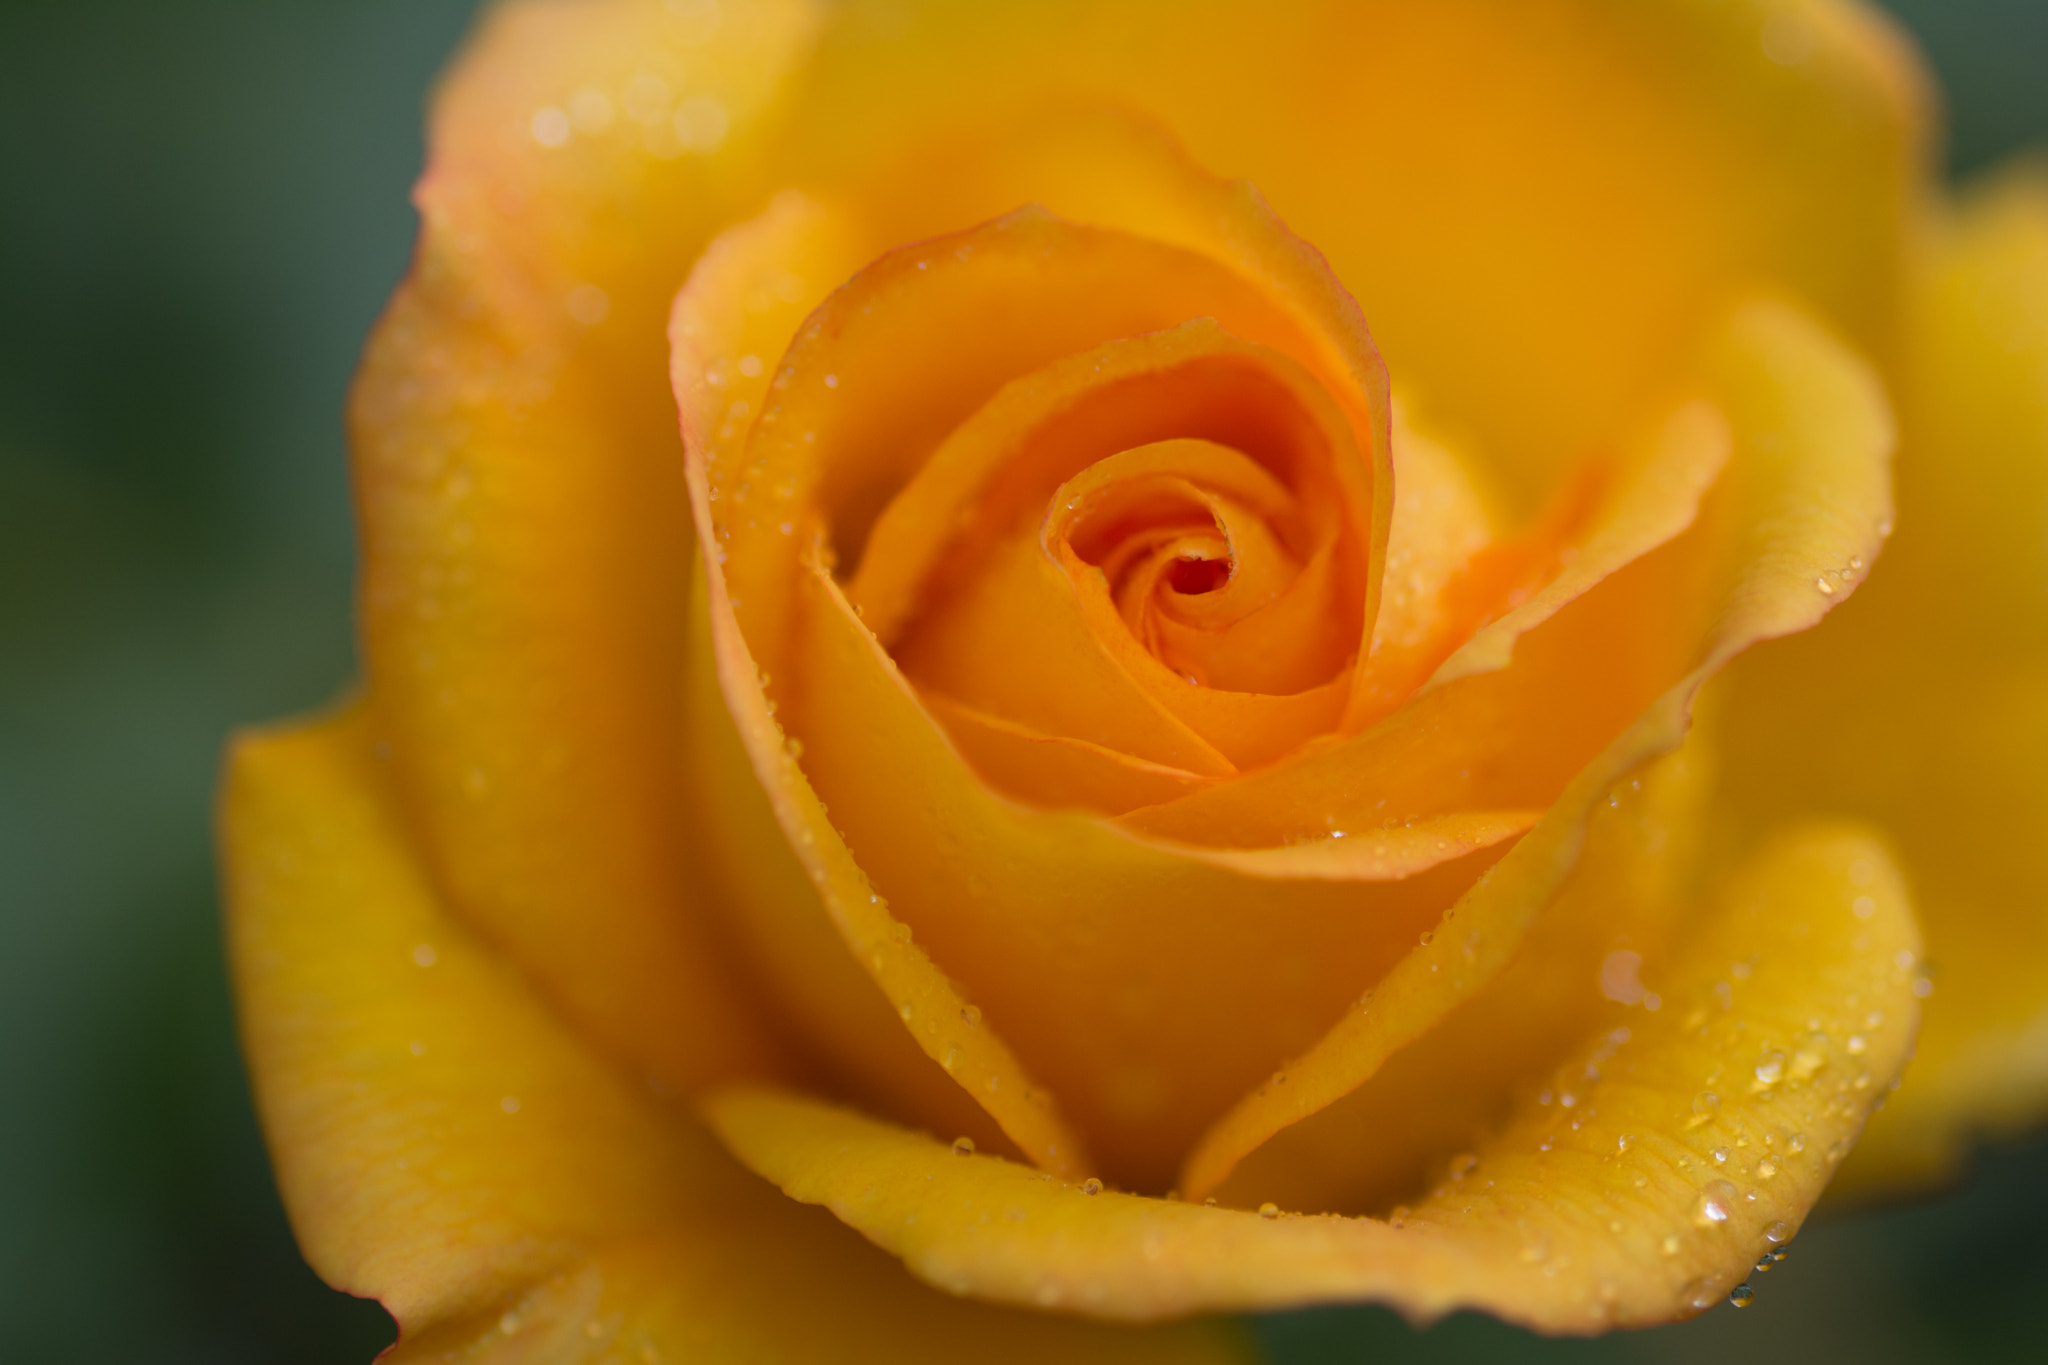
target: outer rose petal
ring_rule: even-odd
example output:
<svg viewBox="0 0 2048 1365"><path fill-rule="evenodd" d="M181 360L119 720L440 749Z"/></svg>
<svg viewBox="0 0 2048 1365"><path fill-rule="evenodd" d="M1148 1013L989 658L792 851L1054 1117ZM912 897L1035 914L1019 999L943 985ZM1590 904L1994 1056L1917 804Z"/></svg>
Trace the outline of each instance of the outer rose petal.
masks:
<svg viewBox="0 0 2048 1365"><path fill-rule="evenodd" d="M1577 1089L1573 1115L1527 1100L1503 1132L1397 1223L1333 1217L1272 1216L1087 1190L989 1157L963 1160L932 1140L818 1103L746 1086L715 1093L706 1107L714 1126L741 1158L801 1201L823 1203L935 1284L996 1299L1141 1320L1218 1307L1265 1308L1340 1298L1378 1298L1421 1320L1471 1306L1548 1331L1587 1332L1685 1317L1718 1301L1764 1251L1789 1239L1908 1052L1917 1012L1910 977L1918 936L1902 885L1877 843L1857 831L1820 827L1781 840L1747 866L1673 967L1668 1009L1629 1029L1590 1036L1557 1075ZM1860 1052L1816 1060L1799 1051L1817 1019L1839 1039L1859 1028ZM1748 962L1754 970L1731 990L1728 965Z"/></svg>
<svg viewBox="0 0 2048 1365"><path fill-rule="evenodd" d="M1845 1194L1930 1182L1953 1172L1973 1132L2010 1133L2048 1115L2048 865L2039 854L2048 798L2048 551L2041 513L2048 504L2048 168L2029 163L1994 180L1937 223L1916 290L1902 383L1901 528L1875 579L1827 631L1765 651L1731 677L1727 810L1752 826L1814 808L1854 812L1892 831L1916 888L1933 981L1922 1043L1908 1082L1837 1183Z"/></svg>
<svg viewBox="0 0 2048 1365"><path fill-rule="evenodd" d="M257 1098L288 1208L308 1260L334 1285L382 1299L403 1328L394 1360L584 1361L975 1360L1223 1361L1240 1358L1239 1342L1216 1326L1140 1334L971 1305L924 1290L845 1230L800 1210L736 1167L694 1123L591 1053L495 954L438 904L411 852L364 714L355 710L309 728L242 739L232 755L222 804L231 951Z"/></svg>
<svg viewBox="0 0 2048 1365"><path fill-rule="evenodd" d="M392 743L396 792L421 833L422 853L456 911L507 952L597 1040L679 1085L777 1064L774 1042L717 963L699 908L701 892L681 778L692 759L673 701L683 664L692 539L664 367L664 310L704 241L757 191L760 133L816 28L813 6L794 0L728 5L714 28L656 0L602 0L590 5L516 3L494 13L435 99L429 171L416 191L424 226L413 271L371 339L350 410L361 530L363 658L383 737ZM674 115L719 109L728 127L718 153L684 149Z"/></svg>
<svg viewBox="0 0 2048 1365"><path fill-rule="evenodd" d="M822 43L791 140L793 157L820 177L843 173L964 122L974 138L975 113L1061 94L1119 104L1165 123L1203 166L1252 179L1293 229L1326 253L1371 320L1392 368L1503 460L1503 483L1529 497L1683 364L1698 325L1735 289L1760 278L1785 281L1866 343L1888 338L1897 301L1889 289L1924 172L1927 95L1913 53L1875 10L1826 0L1593 0L1298 0L1249 6L1230 0L986 0L876 0L843 6ZM940 181L975 181L971 143L962 142ZM953 192L929 183L908 197L925 202ZM1011 207L999 202L957 221L971 221Z"/></svg>

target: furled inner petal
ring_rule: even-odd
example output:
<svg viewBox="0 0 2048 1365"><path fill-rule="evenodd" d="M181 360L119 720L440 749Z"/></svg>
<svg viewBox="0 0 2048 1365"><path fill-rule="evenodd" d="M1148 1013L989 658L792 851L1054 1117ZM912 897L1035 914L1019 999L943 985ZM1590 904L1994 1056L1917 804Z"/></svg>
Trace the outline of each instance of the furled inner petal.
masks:
<svg viewBox="0 0 2048 1365"><path fill-rule="evenodd" d="M1085 740L1150 761L1218 775L1267 760L1337 726L1365 633L1364 479L1350 425L1309 374L1287 357L1198 320L1169 332L1118 340L1015 382L953 434L878 521L848 592L919 688L1047 734ZM1173 564L1236 564L1231 538L1242 542L1246 569L1218 578L1165 577ZM1140 729L1133 716L1161 718Z"/></svg>

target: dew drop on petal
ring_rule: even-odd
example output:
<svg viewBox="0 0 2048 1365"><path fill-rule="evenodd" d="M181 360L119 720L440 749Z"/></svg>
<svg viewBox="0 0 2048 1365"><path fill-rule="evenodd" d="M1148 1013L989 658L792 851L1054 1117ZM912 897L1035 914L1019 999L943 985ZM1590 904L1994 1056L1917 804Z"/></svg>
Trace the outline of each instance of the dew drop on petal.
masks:
<svg viewBox="0 0 2048 1365"><path fill-rule="evenodd" d="M1276 1203L1268 1201L1261 1204L1258 1211L1260 1217L1268 1220L1277 1219L1280 1211Z"/></svg>
<svg viewBox="0 0 2048 1365"><path fill-rule="evenodd" d="M1717 1179L1709 1182L1703 1187L1693 1210L1693 1222L1697 1227L1710 1228L1725 1224L1731 1216L1738 1197L1737 1189L1730 1181Z"/></svg>
<svg viewBox="0 0 2048 1365"><path fill-rule="evenodd" d="M1745 1283L1736 1286L1730 1293L1728 1297L1730 1303L1737 1308L1745 1308L1751 1305L1755 1298L1755 1291L1749 1284Z"/></svg>
<svg viewBox="0 0 2048 1365"><path fill-rule="evenodd" d="M1090 1177L1082 1182L1080 1189L1083 1194L1092 1196L1101 1193L1104 1187L1100 1178Z"/></svg>
<svg viewBox="0 0 2048 1365"><path fill-rule="evenodd" d="M952 1152L958 1156L972 1156L976 1150L976 1146L972 1138L967 1136L960 1136L955 1139L951 1145Z"/></svg>
<svg viewBox="0 0 2048 1365"><path fill-rule="evenodd" d="M1780 1245L1789 1240L1792 1234L1792 1230L1786 1222L1774 1220L1763 1229L1763 1235L1766 1241L1774 1245Z"/></svg>

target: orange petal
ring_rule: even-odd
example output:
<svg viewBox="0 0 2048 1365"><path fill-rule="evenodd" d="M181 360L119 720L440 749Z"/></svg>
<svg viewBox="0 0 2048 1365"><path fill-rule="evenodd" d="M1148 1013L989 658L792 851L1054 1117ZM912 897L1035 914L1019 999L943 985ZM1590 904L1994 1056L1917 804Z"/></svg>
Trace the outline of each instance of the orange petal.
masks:
<svg viewBox="0 0 2048 1365"><path fill-rule="evenodd" d="M308 1260L334 1286L380 1299L399 1320L403 1340L390 1359L548 1360L1098 1360L1217 1361L1240 1358L1232 1335L1204 1323L1166 1332L1109 1331L1068 1320L1005 1313L928 1291L851 1233L792 1204L733 1164L693 1121L583 1047L510 966L441 906L408 849L383 760L359 711L303 729L245 737L233 749L223 797L229 944L256 1097L288 1209Z"/></svg>
<svg viewBox="0 0 2048 1365"><path fill-rule="evenodd" d="M931 1107L932 1087L958 1101L939 1075L958 1085L1030 1160L1061 1172L1087 1160L1082 1141L993 1028L983 1028L981 1011L912 939L911 926L891 908L836 829L775 718L721 583L699 579L698 619L707 625L706 665L690 687L690 713L701 733L721 740L706 746L715 761L699 773L708 803L731 806L713 817L724 836L716 865L760 973L777 987L789 1019L811 1027L811 1040L865 1081L922 1115L951 1112ZM850 955L900 1021L894 1028L872 1008L875 997L855 987L842 965ZM922 1067L906 1073L896 1044L906 1033L942 1072ZM807 885L779 874L782 848L793 848ZM749 796L765 793L765 813ZM778 849L771 840L776 829L787 843ZM771 853L765 866L749 853Z"/></svg>
<svg viewBox="0 0 2048 1365"><path fill-rule="evenodd" d="M1230 0L1092 5L1083 0L1001 0L969 6L875 0L844 6L820 51L805 108L789 136L809 167L839 175L880 160L906 162L892 209L921 236L976 220L1018 202L1007 164L982 165L988 123L1059 99L1105 102L1163 122L1201 164L1250 178L1358 297L1395 371L1501 462L1503 487L1526 497L1546 487L1624 413L1651 401L1732 289L1780 279L1866 342L1882 344L1895 322L1897 266L1926 169L1929 95L1911 47L1874 8L1825 0L1786 4L1698 0L1614 10L1558 0L1503 6L1490 0L1295 0L1249 9ZM1050 197L1031 195L1078 221L1110 221Z"/></svg>
<svg viewBox="0 0 2048 1365"><path fill-rule="evenodd" d="M1490 499L1479 485L1473 464L1421 425L1397 390L1392 408L1391 439L1392 509L1383 587L1368 656L1347 707L1355 726L1370 724L1405 700L1449 653L1472 622L1454 607L1450 590L1495 535Z"/></svg>
<svg viewBox="0 0 2048 1365"><path fill-rule="evenodd" d="M802 1201L824 1204L934 1284L988 1298L1139 1321L1218 1308L1261 1309L1340 1299L1378 1299L1422 1322L1470 1306L1549 1332L1588 1332L1686 1317L1717 1302L1762 1254L1790 1239L1909 1051L1917 1012L1911 981L1918 937L1900 880L1876 842L1854 830L1823 827L1788 836L1755 858L1673 965L1667 1008L1633 1027L1591 1035L1556 1075L1575 1089L1570 1113L1528 1097L1507 1124L1396 1222L1213 1208L1078 1187L986 1156L964 1159L929 1139L813 1101L742 1085L712 1094L705 1112L740 1159ZM1753 965L1731 990L1729 963ZM1875 904L1867 917L1853 908L1859 895Z"/></svg>
<svg viewBox="0 0 2048 1365"><path fill-rule="evenodd" d="M1239 1160L1277 1131L1339 1100L1499 973L1514 957L1578 859L1588 814L1616 781L1682 742L1694 694L1731 657L1754 643L1808 628L1855 586L1824 576L1855 559L1873 561L1891 520L1888 469L1893 432L1882 389L1862 362L1801 315L1782 305L1756 302L1735 312L1708 352L1704 365L1737 442L1726 490L1696 533L1712 551L1714 582L1688 595L1714 608L1689 664L1630 726L1571 779L1541 822L1446 916L1434 942L1404 959L1309 1052L1287 1067L1289 1082L1250 1094L1208 1132L1183 1166L1180 1189L1202 1194L1222 1182ZM1652 619L1646 602L1635 608L1634 620ZM1445 687L1423 698L1423 704L1456 691Z"/></svg>
<svg viewBox="0 0 2048 1365"><path fill-rule="evenodd" d="M1695 659L1698 632L1708 626L1695 569L1700 552L1675 541L1691 524L1728 455L1728 425L1709 404L1683 404L1641 438L1564 565L1528 599L1481 628L1438 669L1426 688L1364 733L1315 744L1263 771L1126 817L1126 824L1150 834L1195 844L1276 845L1329 828L1372 829L1465 807L1543 806ZM1517 668L1506 669L1517 641L1527 639ZM1514 557L1523 548L1510 541L1496 549Z"/></svg>
<svg viewBox="0 0 2048 1365"><path fill-rule="evenodd" d="M1932 984L1917 1063L1836 1186L1851 1197L1940 1182L1956 1173L1975 1135L2022 1132L2048 1113L2048 867L2036 852L2048 807L2048 545L2039 519L2048 491L2048 171L2024 162L1974 190L1937 222L1917 279L1911 342L1901 365L1900 529L1869 584L1829 628L1747 659L1731 679L1726 811L1747 826L1814 809L1847 811L1888 829L1912 878L1926 933Z"/></svg>
<svg viewBox="0 0 2048 1365"><path fill-rule="evenodd" d="M1144 842L1089 814L1026 809L992 793L960 758L831 579L814 563L798 625L791 690L804 698L802 767L862 871L1040 1081L1052 1088L1093 1149L1101 1172L1140 1187L1165 1188L1185 1144L1236 1094L1321 1033L1359 992L1384 972L1529 821L1515 812L1242 855Z"/></svg>
<svg viewBox="0 0 2048 1365"><path fill-rule="evenodd" d="M941 724L966 761L991 786L1032 804L1115 813L1177 797L1209 780L1198 774L1147 762L1123 753L1069 737L1046 735L963 705L941 694L920 689L917 697Z"/></svg>
<svg viewBox="0 0 2048 1365"><path fill-rule="evenodd" d="M707 928L679 776L691 759L672 704L681 671L691 537L662 359L662 312L703 242L754 190L760 135L818 27L813 6L782 0L731 8L716 29L650 0L602 0L589 7L526 3L495 10L435 97L417 262L370 342L350 408L362 553L364 667L400 793L428 862L460 915L520 962L552 999L614 1052L678 1085L778 1066L776 1048L722 969ZM677 115L714 119L725 131L717 151L679 141Z"/></svg>
<svg viewBox="0 0 2048 1365"><path fill-rule="evenodd" d="M1419 1189L1423 1172L1437 1170L1499 1124L1515 1099L1536 1088L1530 1078L1550 1073L1580 1041L1663 1008L1672 942L1699 917L1699 887L1709 884L1701 857L1713 789L1712 708L1679 749L1653 762L1595 806L1580 859L1554 901L1533 924L1518 953L1501 975L1392 1056L1365 1082L1333 1104L1278 1132L1237 1166L1215 1194L1237 1208L1275 1200L1281 1207L1382 1215Z"/></svg>
<svg viewBox="0 0 2048 1365"><path fill-rule="evenodd" d="M930 564L923 576L947 587L903 630L893 654L916 682L1021 724L1111 747L1149 761L1210 773L1263 761L1335 726L1349 688L1345 665L1364 643L1371 505L1368 472L1342 413L1300 366L1200 319L1173 330L1125 339L1070 357L1010 386L953 433L876 528L877 580L857 576L852 590L873 592L880 630L908 614L905 562ZM1326 685L1278 697L1192 684L1154 654L1131 628L1103 571L1072 544L1106 496L1148 468L1256 497L1251 474L1262 467L1270 465L1271 499L1307 504L1296 538L1310 562L1277 603L1286 664ZM973 486L954 472L963 464L985 471L969 508L920 497L928 480L949 489ZM928 546L940 535L953 549L944 559Z"/></svg>

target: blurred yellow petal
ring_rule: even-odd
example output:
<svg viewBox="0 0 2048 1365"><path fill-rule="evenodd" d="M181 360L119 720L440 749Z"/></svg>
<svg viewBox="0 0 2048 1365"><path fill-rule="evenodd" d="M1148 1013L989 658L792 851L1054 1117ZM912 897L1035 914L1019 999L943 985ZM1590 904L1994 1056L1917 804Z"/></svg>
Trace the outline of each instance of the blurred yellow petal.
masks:
<svg viewBox="0 0 2048 1365"><path fill-rule="evenodd" d="M814 1101L746 1085L715 1091L705 1105L712 1124L741 1159L801 1201L824 1204L935 1285L996 1300L1140 1321L1217 1308L1258 1309L1337 1299L1378 1299L1422 1322L1467 1306L1552 1332L1587 1332L1685 1317L1718 1301L1763 1253L1790 1239L1904 1059L1914 1034L1917 933L1898 875L1875 840L1853 829L1819 827L1781 839L1746 866L1671 965L1666 1008L1631 1027L1587 1036L1556 1074L1572 1091L1568 1110L1551 1095L1525 1097L1499 1134L1453 1164L1440 1185L1393 1221L1208 1207L1101 1190L985 1157L964 1158L930 1139Z"/></svg>
<svg viewBox="0 0 2048 1365"><path fill-rule="evenodd" d="M1838 1184L1846 1195L1928 1183L1953 1173L1974 1134L2011 1134L2048 1113L2048 867L2037 853L2048 802L2048 544L2039 510L2048 504L2048 169L2023 162L1975 190L1935 225L1917 286L1901 386L1900 531L1868 586L1825 632L1772 646L1730 677L1726 811L1749 828L1812 810L1843 810L1882 824L1895 837L1925 924L1932 984L1920 1052L1902 1089Z"/></svg>
<svg viewBox="0 0 2048 1365"><path fill-rule="evenodd" d="M761 136L818 26L815 6L788 0L729 6L715 28L657 0L603 0L584 6L528 1L494 10L435 97L416 264L370 341L350 407L362 557L363 659L400 799L418 827L422 853L455 909L607 1047L679 1085L782 1065L765 1028L716 963L680 779L692 759L673 704L683 664L692 540L661 342L666 305L710 234L757 193ZM717 147L681 139L697 115L718 124Z"/></svg>
<svg viewBox="0 0 2048 1365"><path fill-rule="evenodd" d="M796 164L826 178L935 145L919 163L945 167L904 198L929 203L960 178L961 215L932 232L1007 210L1016 200L968 208L985 121L1056 100L1109 103L1161 121L1203 166L1250 178L1359 299L1394 372L1501 459L1506 489L1529 499L1683 365L1698 332L1733 292L1760 278L1782 280L1867 344L1885 344L1897 322L1893 281L1925 167L1928 93L1911 48L1873 8L1827 0L1683 0L1661 5L1570 0L1300 0L1249 7L1227 0L1099 5L1077 0L876 2L843 6L822 43L790 139ZM1100 221L1047 199L1056 212Z"/></svg>
<svg viewBox="0 0 2048 1365"><path fill-rule="evenodd" d="M1839 570L1874 559L1890 524L1891 417L1878 381L1861 360L1802 315L1781 304L1755 303L1736 311L1703 358L1703 369L1737 443L1730 468L1697 525L1672 546L1694 547L1711 574L1674 600L1706 603L1710 613L1685 668L1633 723L1572 778L1545 816L1445 917L1432 943L1407 956L1310 1051L1288 1066L1286 1085L1266 1085L1244 1099L1206 1133L1183 1167L1180 1188L1203 1194L1222 1182L1239 1160L1281 1129L1324 1108L1362 1084L1388 1059L1493 980L1517 955L1530 928L1577 862L1589 813L1618 780L1682 743L1694 695L1738 652L1758 642L1808 628L1855 587ZM1569 609L1527 638L1532 643L1572 615ZM1639 620L1656 609L1647 601L1635 609ZM1467 680L1512 677L1512 669Z"/></svg>
<svg viewBox="0 0 2048 1365"><path fill-rule="evenodd" d="M1121 1331L973 1305L925 1289L850 1232L795 1206L733 1164L692 1120L578 1042L514 969L439 905L413 855L363 713L356 709L310 727L243 737L232 754L223 795L229 945L257 1101L289 1212L308 1260L330 1284L381 1300L400 1322L403 1341L390 1359L522 1361L982 1360L1219 1361L1240 1358L1230 1334L1202 1324L1160 1333Z"/></svg>

